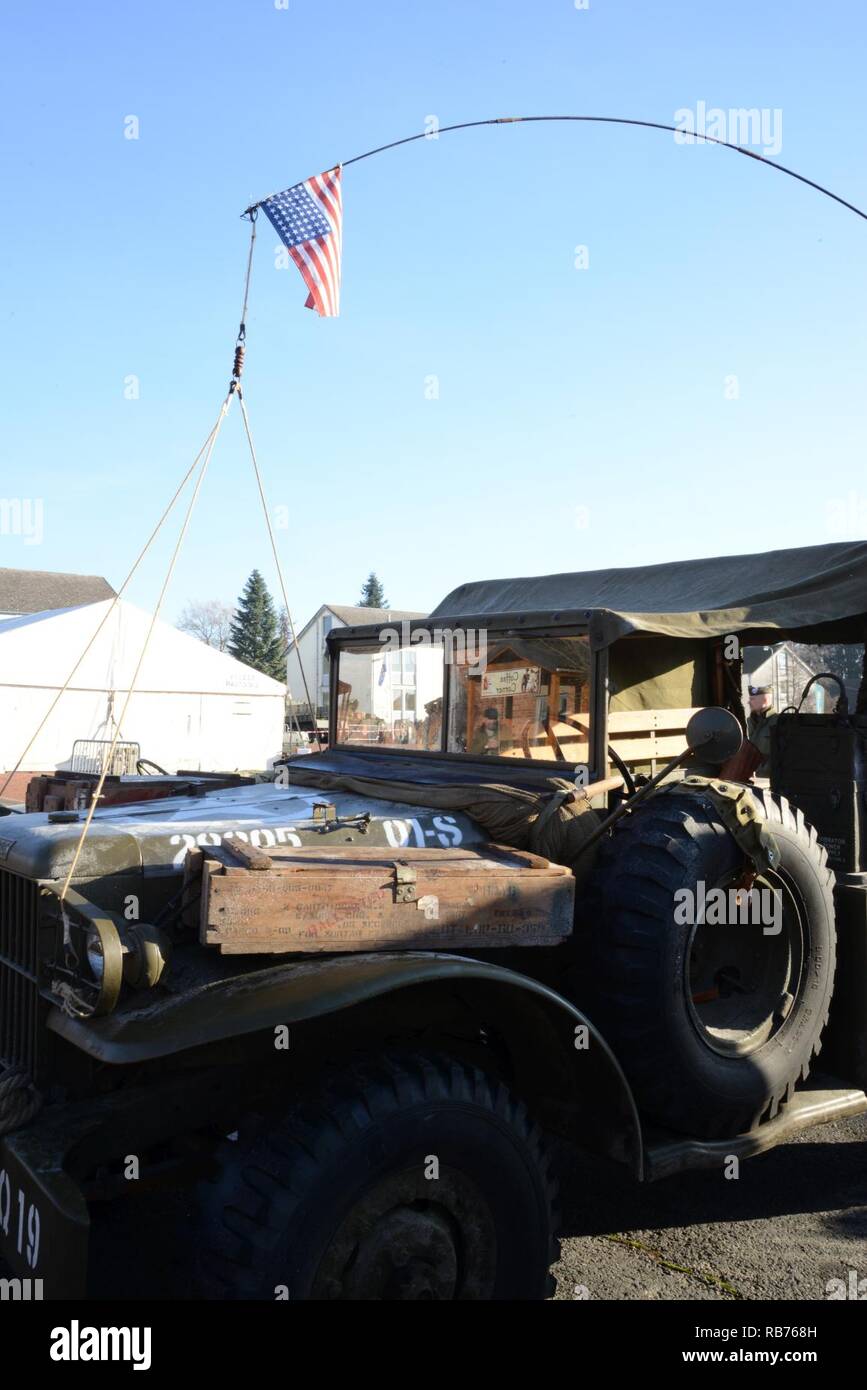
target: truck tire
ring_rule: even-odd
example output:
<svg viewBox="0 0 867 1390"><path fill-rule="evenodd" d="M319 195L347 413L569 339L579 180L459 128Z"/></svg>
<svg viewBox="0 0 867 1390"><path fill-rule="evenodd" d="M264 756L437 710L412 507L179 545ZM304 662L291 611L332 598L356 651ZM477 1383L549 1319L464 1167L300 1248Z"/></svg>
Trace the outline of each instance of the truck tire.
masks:
<svg viewBox="0 0 867 1390"><path fill-rule="evenodd" d="M353 1066L326 1079L308 1099L296 1104L276 1121L258 1122L251 1137L222 1145L222 1170L204 1196L200 1291L207 1297L226 1299L443 1300L542 1299L549 1288L549 1267L557 1255L553 1221L554 1188L540 1132L507 1088L478 1069L448 1057L411 1054Z"/></svg>
<svg viewBox="0 0 867 1390"><path fill-rule="evenodd" d="M806 1079L828 1017L835 968L834 879L815 831L785 800L754 790L782 857L778 867L755 880L766 896L752 902L767 909L760 924L729 924L681 922L685 905L717 886L727 890L742 878L746 858L722 824L711 800L698 793L670 792L651 798L605 841L585 896L579 930L581 1001L614 1050L634 1090L640 1111L652 1122L700 1138L729 1138L773 1117L801 1079ZM773 904L779 902L779 930L775 932Z"/></svg>

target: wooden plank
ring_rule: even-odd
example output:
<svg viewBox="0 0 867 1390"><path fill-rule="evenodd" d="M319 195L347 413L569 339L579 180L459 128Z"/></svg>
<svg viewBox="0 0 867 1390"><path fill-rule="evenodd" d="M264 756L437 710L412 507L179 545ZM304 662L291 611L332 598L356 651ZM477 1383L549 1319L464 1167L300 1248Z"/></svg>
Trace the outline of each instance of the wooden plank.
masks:
<svg viewBox="0 0 867 1390"><path fill-rule="evenodd" d="M482 844L476 849L461 847L443 848L393 847L354 844L350 847L330 846L326 843L321 846L310 845L299 847L285 845L270 847L268 856L274 871L292 872L304 866L327 867L331 871L355 872L360 865L384 866L390 870L396 863L429 866L433 872L454 868L475 869L483 860L489 872L500 873L528 868L545 869L557 874L568 874L569 870L531 852L493 844ZM221 867L230 872L238 870L233 854L226 842L218 846L206 846L204 856L214 862L214 873Z"/></svg>
<svg viewBox="0 0 867 1390"><path fill-rule="evenodd" d="M684 752L687 746L684 734L678 734L660 737L649 733L631 738L618 737L610 739L610 745L625 762L645 762L652 759L668 760Z"/></svg>
<svg viewBox="0 0 867 1390"><path fill-rule="evenodd" d="M694 714L699 711L695 708L675 708L631 711L619 710L610 710L608 716L608 729L610 734L627 732L631 733L643 730L683 730Z"/></svg>
<svg viewBox="0 0 867 1390"><path fill-rule="evenodd" d="M27 813L43 810L43 799L50 780L47 776L35 776L30 779L25 792L25 809Z"/></svg>
<svg viewBox="0 0 867 1390"><path fill-rule="evenodd" d="M676 708L632 711L609 711L608 722L609 744L625 762L640 763L669 760L684 752L687 746L684 730L689 721L696 712L695 708Z"/></svg>
<svg viewBox="0 0 867 1390"><path fill-rule="evenodd" d="M241 864L245 868L258 871L263 871L272 868L272 859L260 849L231 836L227 835L222 842L229 851Z"/></svg>
<svg viewBox="0 0 867 1390"><path fill-rule="evenodd" d="M200 900L204 854L202 848L194 848L187 851L184 864L181 905L181 923L184 928L191 929L196 926L200 915Z"/></svg>
<svg viewBox="0 0 867 1390"><path fill-rule="evenodd" d="M518 945L554 946L571 935L574 906L574 879L568 868L520 851L491 846L479 850L389 850L353 846L351 850L287 849L275 855L273 870L253 872L227 866L209 853L203 864L200 939L228 954L348 952L396 949L492 949Z"/></svg>

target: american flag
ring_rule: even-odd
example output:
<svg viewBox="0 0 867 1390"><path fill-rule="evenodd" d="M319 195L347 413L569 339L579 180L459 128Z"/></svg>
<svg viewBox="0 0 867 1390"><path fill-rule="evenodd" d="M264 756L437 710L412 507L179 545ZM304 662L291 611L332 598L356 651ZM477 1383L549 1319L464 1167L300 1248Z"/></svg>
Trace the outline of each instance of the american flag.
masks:
<svg viewBox="0 0 867 1390"><path fill-rule="evenodd" d="M310 292L305 303L307 308L315 308L320 316L337 316L339 312L341 265L342 217L341 166L311 178L265 200L261 205L299 269Z"/></svg>

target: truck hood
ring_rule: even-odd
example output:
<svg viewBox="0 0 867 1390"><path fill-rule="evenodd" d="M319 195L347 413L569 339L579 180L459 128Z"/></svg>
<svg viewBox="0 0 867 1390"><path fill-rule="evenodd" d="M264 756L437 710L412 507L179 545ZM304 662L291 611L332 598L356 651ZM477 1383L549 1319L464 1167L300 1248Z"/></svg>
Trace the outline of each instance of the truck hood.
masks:
<svg viewBox="0 0 867 1390"><path fill-rule="evenodd" d="M365 844L392 847L446 847L484 842L489 837L468 817L340 792L330 793L269 783L213 791L196 797L178 797L100 809L95 814L76 868L75 883L117 873L178 874L189 849L217 845L232 835L265 851L276 846ZM46 812L21 815L0 820L0 867L31 878L50 881L64 878L73 859L84 819L83 811L76 822L50 823ZM325 802L334 807L335 818L313 825L314 804ZM364 830L353 819L362 816L371 817Z"/></svg>

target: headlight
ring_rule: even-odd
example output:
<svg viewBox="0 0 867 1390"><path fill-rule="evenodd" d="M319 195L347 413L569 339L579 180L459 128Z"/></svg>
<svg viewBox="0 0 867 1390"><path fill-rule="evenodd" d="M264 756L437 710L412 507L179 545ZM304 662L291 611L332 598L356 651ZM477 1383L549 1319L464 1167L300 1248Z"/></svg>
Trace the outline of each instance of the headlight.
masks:
<svg viewBox="0 0 867 1390"><path fill-rule="evenodd" d="M99 932L91 926L86 935L86 953L89 966L94 979L101 983L104 977L105 961L102 941Z"/></svg>
<svg viewBox="0 0 867 1390"><path fill-rule="evenodd" d="M91 903L73 889L69 889L67 897L68 918L61 905L61 914L63 918L67 973L71 972L79 982L74 1003L79 1017L109 1014L117 1003L122 987L125 949L120 929L123 925L107 912Z"/></svg>

